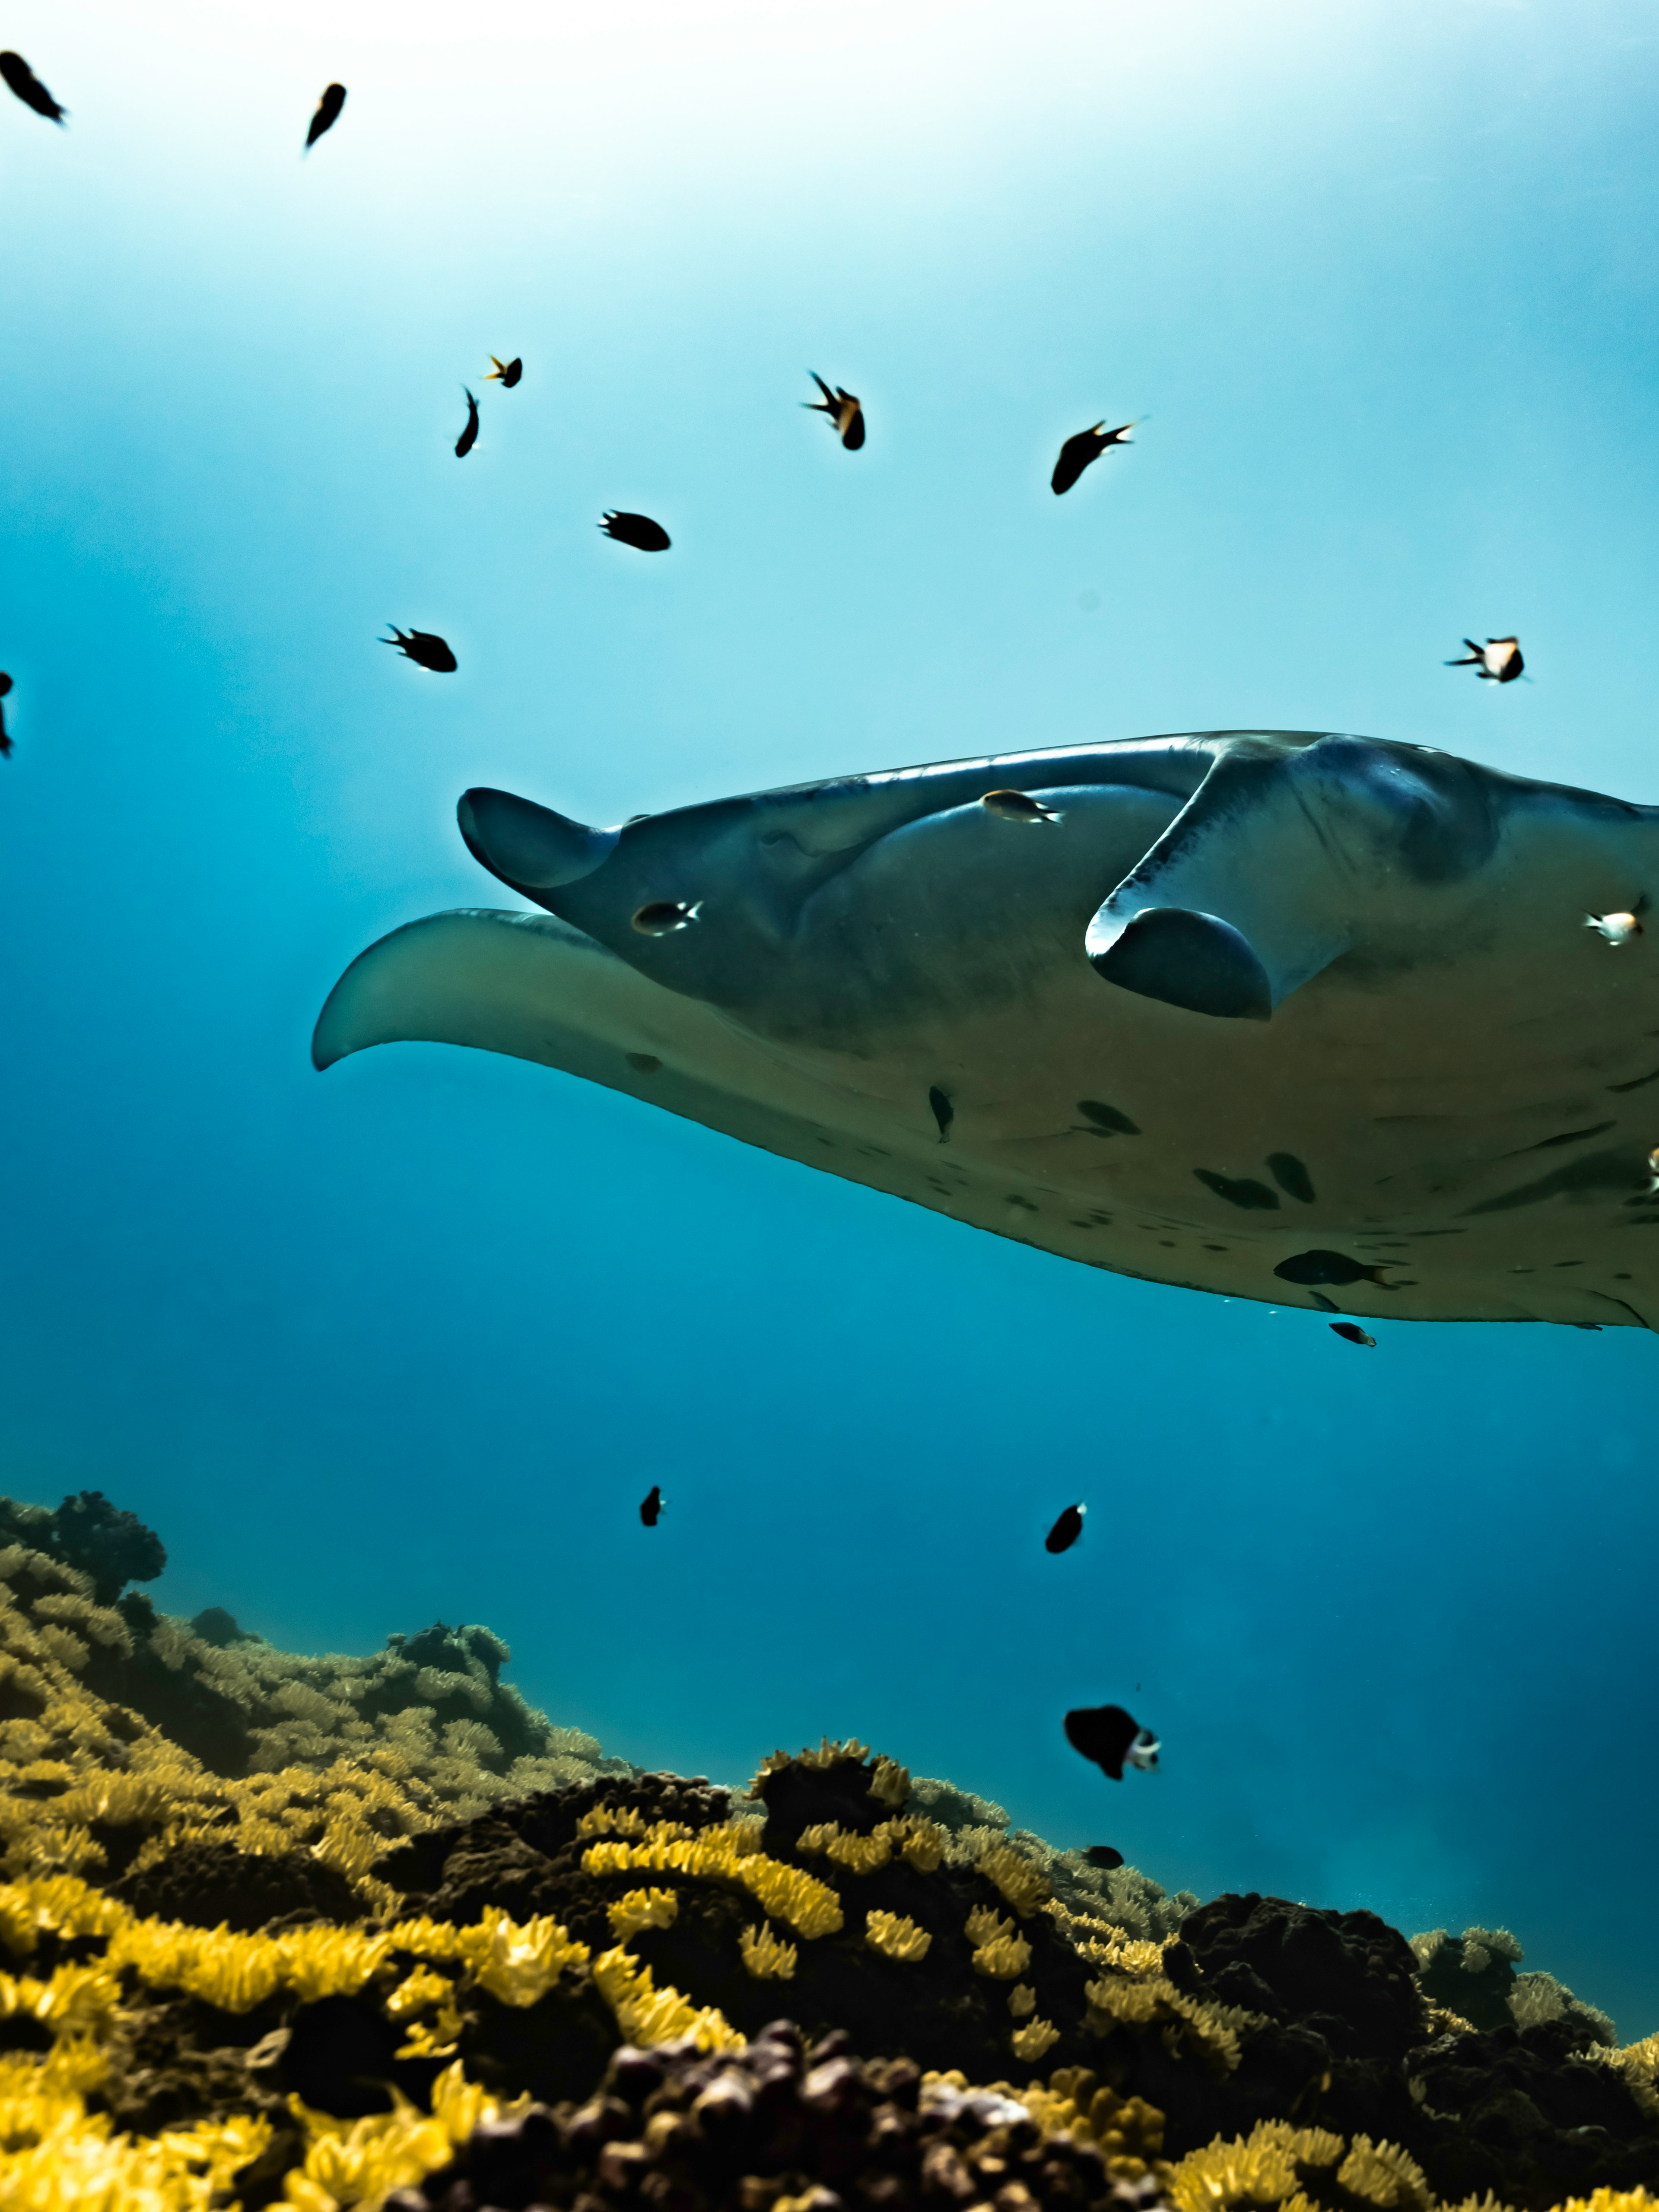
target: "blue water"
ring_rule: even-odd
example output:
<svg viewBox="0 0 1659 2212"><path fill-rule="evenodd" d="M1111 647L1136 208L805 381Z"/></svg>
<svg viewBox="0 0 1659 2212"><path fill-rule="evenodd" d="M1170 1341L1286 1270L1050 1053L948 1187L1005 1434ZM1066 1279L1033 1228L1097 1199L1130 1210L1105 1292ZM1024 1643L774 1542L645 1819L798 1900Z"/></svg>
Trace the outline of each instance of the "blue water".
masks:
<svg viewBox="0 0 1659 2212"><path fill-rule="evenodd" d="M530 1697L630 1759L741 1780L773 1746L847 1733L991 1796L1057 1843L1113 1842L1172 1889L1263 1888L1423 1927L1498 1923L1632 2038L1659 2026L1659 1931L1652 1916L1655 1348L1636 1332L1395 1325L1355 1352L1315 1318L1120 1281L969 1231L538 1068L440 1048L397 1048L313 1075L308 1030L339 969L385 928L447 905L509 902L459 845L454 797L484 781L601 822L730 791L994 749L1237 725L1360 730L1653 801L1651 616L1658 579L1653 10L1633 6L749 6L497 10L486 33L424 6L79 8L24 0L6 32L73 112L66 132L0 108L0 648L17 756L0 767L7 1181L0 1488L34 1499L97 1486L164 1534L166 1607L221 1603L281 1644L359 1650L441 1616L495 1626ZM1066 1750L1061 1711L1121 1697L1164 1735L1164 1771L1113 1788ZM1139 442L1056 503L1045 476L1065 434L1145 413ZM1502 692L1440 666L1460 637L1519 630L1535 681ZM799 408L810 367L861 393L872 434L854 459ZM464 465L449 451L491 350L526 361ZM388 619L447 635L461 672L430 678L374 642ZM605 544L592 526L615 505L658 514L677 541L660 562ZM342 125L302 163L304 122L331 76L351 87ZM1050 1560L1041 1534L1074 1496L1091 1506L1084 1543ZM653 1480L672 1503L649 1540L633 1508Z"/></svg>

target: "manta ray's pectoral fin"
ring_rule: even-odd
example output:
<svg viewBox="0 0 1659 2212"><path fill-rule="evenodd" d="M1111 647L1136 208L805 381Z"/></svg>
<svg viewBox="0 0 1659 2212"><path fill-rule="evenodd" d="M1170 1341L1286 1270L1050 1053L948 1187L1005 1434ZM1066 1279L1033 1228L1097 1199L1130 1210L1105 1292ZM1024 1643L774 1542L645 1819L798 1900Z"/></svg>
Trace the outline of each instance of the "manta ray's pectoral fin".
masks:
<svg viewBox="0 0 1659 2212"><path fill-rule="evenodd" d="M462 836L473 857L500 880L541 906L548 906L543 892L556 890L592 874L608 858L620 839L619 829L593 829L530 800L490 787L474 787L465 793L458 805L458 820Z"/></svg>
<svg viewBox="0 0 1659 2212"><path fill-rule="evenodd" d="M1464 763L1421 749L1329 735L1311 742L1246 735L1225 741L1209 775L1157 844L1096 913L1085 939L1088 959L1109 982L1182 1008L1219 1018L1265 1019L1291 994L1355 945L1385 927L1400 895L1462 879L1488 859L1498 836L1489 797Z"/></svg>

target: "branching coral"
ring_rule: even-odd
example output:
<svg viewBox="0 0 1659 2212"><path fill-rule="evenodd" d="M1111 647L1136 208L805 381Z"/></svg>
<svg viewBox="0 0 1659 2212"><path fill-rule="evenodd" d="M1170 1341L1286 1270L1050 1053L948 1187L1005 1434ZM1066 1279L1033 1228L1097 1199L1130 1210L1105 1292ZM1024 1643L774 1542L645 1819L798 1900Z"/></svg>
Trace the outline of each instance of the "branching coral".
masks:
<svg viewBox="0 0 1659 2212"><path fill-rule="evenodd" d="M1060 2030L1042 2018L1032 2018L1023 2027L1012 2032L1010 2041L1013 2055L1024 2063L1036 2063L1060 2040Z"/></svg>
<svg viewBox="0 0 1659 2212"><path fill-rule="evenodd" d="M1052 1893L1049 1885L1039 1870L1021 1853L1005 1844L995 1844L982 1851L976 1863L977 1870L995 1886L1015 1912L1022 1917L1030 1915L1048 1899Z"/></svg>
<svg viewBox="0 0 1659 2212"><path fill-rule="evenodd" d="M630 1891L607 1907L607 1916L618 1942L626 1942L646 1928L665 1928L672 1924L678 1912L678 1894L672 1890L651 1888Z"/></svg>
<svg viewBox="0 0 1659 2212"><path fill-rule="evenodd" d="M1385 2212L1433 2212L1434 2200L1425 2178L1413 2160L1397 2147L1358 2134L1345 2152L1344 2138L1327 2130L1296 2129L1283 2120L1259 2123L1248 2138L1215 2142L1182 2160L1173 2170L1169 2192L1178 2212L1229 2212L1229 2207L1283 2207L1289 2212L1335 2190Z"/></svg>
<svg viewBox="0 0 1659 2212"><path fill-rule="evenodd" d="M745 1970L754 1978L793 1978L799 1961L798 1946L781 1941L763 1922L744 1929L739 1935L739 1950Z"/></svg>
<svg viewBox="0 0 1659 2212"><path fill-rule="evenodd" d="M916 1963L926 1958L933 1940L932 1935L907 1917L873 1909L866 1913L865 1943L869 1948L892 1960Z"/></svg>
<svg viewBox="0 0 1659 2212"><path fill-rule="evenodd" d="M1135 1977L1107 1974L1088 1984L1085 1994L1089 2008L1087 2024L1092 2032L1105 2036L1117 2027L1160 2026L1166 2047L1173 2053L1185 2046L1197 2051L1218 2074L1236 2070L1241 2060L1240 2032L1253 2024L1253 2015L1237 2008L1203 2002L1181 1991L1164 1976Z"/></svg>
<svg viewBox="0 0 1659 2212"><path fill-rule="evenodd" d="M482 2124L497 2123L524 2110L527 2097L504 2104L467 2081L459 2062L440 2075L434 2087L431 2114L422 2114L399 2097L392 2112L348 2121L301 2108L308 2140L302 2165L286 2178L285 2202L300 2212L341 2212L341 2208L376 2203L392 2189L410 2186L449 2162L456 2148Z"/></svg>
<svg viewBox="0 0 1659 2212"><path fill-rule="evenodd" d="M766 1856L760 1850L760 1836L746 1825L732 1824L706 1829L692 1838L664 1832L672 1824L664 1824L641 1843L602 1842L591 1845L581 1860L585 1873L601 1875L641 1871L668 1872L743 1886L773 1918L784 1920L808 1940L839 1930L843 1920L837 1893L813 1877Z"/></svg>
<svg viewBox="0 0 1659 2212"><path fill-rule="evenodd" d="M601 1954L592 1966L593 1980L614 2013L623 2035L629 2042L643 2047L688 2039L698 2051L744 2049L746 2042L716 2008L696 2008L673 1989L655 1990L650 1969L619 1946Z"/></svg>
<svg viewBox="0 0 1659 2212"><path fill-rule="evenodd" d="M1031 1959L1031 1946L1017 1930L1014 1923L989 1907L977 1907L969 1915L964 1931L974 1948L972 1961L975 1972L998 1979L1014 1980L1024 1973Z"/></svg>

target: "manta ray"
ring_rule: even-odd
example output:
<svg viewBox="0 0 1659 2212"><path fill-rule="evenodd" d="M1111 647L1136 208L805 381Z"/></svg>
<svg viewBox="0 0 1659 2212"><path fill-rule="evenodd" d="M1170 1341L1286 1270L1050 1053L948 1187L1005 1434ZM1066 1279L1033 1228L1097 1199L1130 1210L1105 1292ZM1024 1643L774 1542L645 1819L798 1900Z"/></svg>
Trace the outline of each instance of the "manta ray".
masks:
<svg viewBox="0 0 1659 2212"><path fill-rule="evenodd" d="M459 804L460 834L480 864L536 910L453 910L401 927L357 957L327 999L313 1042L319 1069L373 1044L430 1040L513 1054L611 1087L754 1145L1073 1261L1191 1290L1370 1317L1654 1327L1659 1316L1659 945L1634 926L1616 943L1586 921L1640 915L1659 880L1659 809L1509 775L1421 745L1326 733L1231 731L1103 743L865 774L712 801L595 830L525 797L474 788Z"/></svg>

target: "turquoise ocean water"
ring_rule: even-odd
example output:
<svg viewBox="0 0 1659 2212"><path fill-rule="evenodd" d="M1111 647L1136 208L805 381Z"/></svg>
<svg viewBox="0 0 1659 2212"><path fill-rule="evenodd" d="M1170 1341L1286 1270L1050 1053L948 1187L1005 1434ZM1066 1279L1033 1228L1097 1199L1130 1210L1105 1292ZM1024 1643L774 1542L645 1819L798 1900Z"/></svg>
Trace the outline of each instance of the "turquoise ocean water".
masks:
<svg viewBox="0 0 1659 2212"><path fill-rule="evenodd" d="M1116 1279L972 1232L541 1069L457 1049L402 1046L313 1074L309 1028L339 969L385 929L447 905L510 905L454 833L460 790L501 784L593 822L836 772L1173 730L1237 726L1361 731L1650 802L1659 796L1652 714L1659 462L1654 407L1659 14L1636 4L749 4L400 7L19 3L3 30L72 112L65 131L0 107L0 652L16 756L0 766L5 1214L0 1489L39 1501L98 1486L164 1534L169 1610L219 1603L279 1644L361 1650L440 1617L494 1626L529 1697L635 1761L741 1781L773 1746L847 1734L992 1797L1058 1844L1110 1842L1172 1889L1258 1888L1425 1927L1501 1924L1631 2038L1656 2027L1654 1349L1638 1332L1397 1325L1361 1356L1315 1318ZM1059 1714L1113 1697L1159 1729L1164 1770L1113 1789L1066 1748ZM1062 502L1046 486L1059 439L1098 417L1151 419ZM1517 630L1536 682L1498 690L1440 665L1462 637ZM799 404L813 368L864 398L870 443L850 458ZM461 668L435 680L375 644L388 621L442 632ZM659 515L676 544L653 562L599 538L604 507ZM350 88L339 127L302 161L305 119L329 78ZM1084 1543L1056 1561L1040 1538L1074 1497L1091 1505ZM456 465L466 383L483 399L478 451ZM515 392L481 386L491 352L526 362ZM672 1503L648 1540L634 1507L653 1481Z"/></svg>

